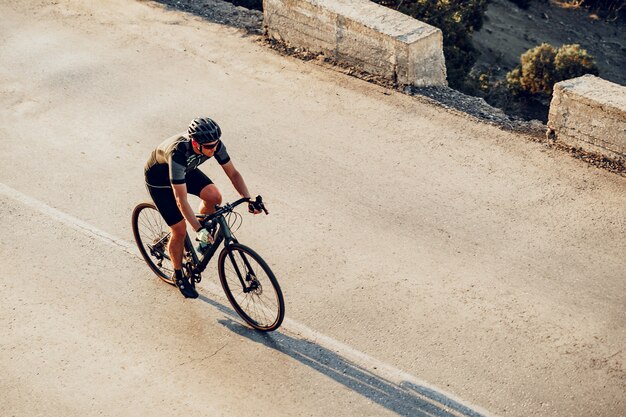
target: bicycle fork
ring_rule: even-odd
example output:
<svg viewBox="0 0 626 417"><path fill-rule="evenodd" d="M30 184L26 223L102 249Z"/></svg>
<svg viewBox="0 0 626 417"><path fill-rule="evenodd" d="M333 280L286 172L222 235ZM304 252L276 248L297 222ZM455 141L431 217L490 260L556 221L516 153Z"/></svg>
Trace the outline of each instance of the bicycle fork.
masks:
<svg viewBox="0 0 626 417"><path fill-rule="evenodd" d="M233 253L233 251L229 251L228 254L242 286L244 293L248 293L257 290L260 286L255 274L249 262L244 253L241 253L241 257L243 261L245 269L245 276L241 272L238 264Z"/></svg>
<svg viewBox="0 0 626 417"><path fill-rule="evenodd" d="M259 284L255 274L249 262L244 253L240 253L246 270L245 277L241 272L232 250L228 250L228 256L238 277L244 293L248 293L259 288ZM220 225L220 230L222 230L223 236L225 241L224 246L227 251L232 242L237 243L237 241L232 234L224 218L223 217L219 219Z"/></svg>

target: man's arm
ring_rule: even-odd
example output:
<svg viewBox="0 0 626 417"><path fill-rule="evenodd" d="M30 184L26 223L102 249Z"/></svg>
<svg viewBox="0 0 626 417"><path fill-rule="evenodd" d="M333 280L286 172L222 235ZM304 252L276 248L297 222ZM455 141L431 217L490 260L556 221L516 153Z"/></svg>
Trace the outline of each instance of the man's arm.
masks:
<svg viewBox="0 0 626 417"><path fill-rule="evenodd" d="M201 225L197 219L194 212L189 203L187 197L187 189L186 184L172 184L173 189L177 204L180 210L184 217L194 230L196 231L200 229Z"/></svg>
<svg viewBox="0 0 626 417"><path fill-rule="evenodd" d="M230 161L225 164L221 166L231 181L233 185L240 195L245 198L250 199L250 194L246 184L242 176L233 165L232 161ZM256 206L254 202L250 200L248 209L250 213L257 214L261 213L261 207ZM267 210L264 211L267 213Z"/></svg>
<svg viewBox="0 0 626 417"><path fill-rule="evenodd" d="M227 176L228 176L234 187L241 196L245 198L250 198L250 194L246 184L242 176L233 164L231 160L222 166L222 167Z"/></svg>

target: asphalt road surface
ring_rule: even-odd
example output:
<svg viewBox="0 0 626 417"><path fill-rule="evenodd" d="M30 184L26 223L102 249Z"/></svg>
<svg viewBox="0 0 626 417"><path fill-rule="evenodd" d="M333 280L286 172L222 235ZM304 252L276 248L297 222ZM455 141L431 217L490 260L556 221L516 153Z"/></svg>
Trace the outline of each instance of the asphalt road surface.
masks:
<svg viewBox="0 0 626 417"><path fill-rule="evenodd" d="M626 416L626 178L589 166L555 150L425 102L269 50L241 32L145 1L0 1L0 255L2 262L0 297L0 416L166 415L171 416ZM200 114L219 121L227 147L254 194L263 194L270 216L245 215L237 238L257 250L273 267L286 297L287 319L279 331L267 335L250 330L235 315L218 288L215 260L204 275L199 300L188 300L152 275L135 251L129 219L134 205L147 198L142 169L152 148ZM201 166L231 202L238 197L216 162Z"/></svg>

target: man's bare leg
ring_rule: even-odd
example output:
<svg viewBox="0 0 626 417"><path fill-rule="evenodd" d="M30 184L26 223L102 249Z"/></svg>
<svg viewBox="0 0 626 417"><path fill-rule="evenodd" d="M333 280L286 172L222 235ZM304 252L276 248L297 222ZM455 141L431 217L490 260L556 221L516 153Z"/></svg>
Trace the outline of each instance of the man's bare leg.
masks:
<svg viewBox="0 0 626 417"><path fill-rule="evenodd" d="M186 224L185 220L181 220L181 221L170 227L171 233L168 245L168 251L173 265L175 270L182 270L182 261L185 237L186 235Z"/></svg>
<svg viewBox="0 0 626 417"><path fill-rule="evenodd" d="M178 288L185 297L190 298L197 298L198 294L190 283L188 278L184 276L182 269L182 262L185 238L186 236L186 224L185 220L181 220L181 221L170 227L171 231L171 235L168 245L168 250L174 269L174 279Z"/></svg>
<svg viewBox="0 0 626 417"><path fill-rule="evenodd" d="M215 184L209 184L202 189L200 193L201 203L200 202L199 212L203 214L210 214L215 212L215 205L221 205L222 201L222 196L219 190Z"/></svg>

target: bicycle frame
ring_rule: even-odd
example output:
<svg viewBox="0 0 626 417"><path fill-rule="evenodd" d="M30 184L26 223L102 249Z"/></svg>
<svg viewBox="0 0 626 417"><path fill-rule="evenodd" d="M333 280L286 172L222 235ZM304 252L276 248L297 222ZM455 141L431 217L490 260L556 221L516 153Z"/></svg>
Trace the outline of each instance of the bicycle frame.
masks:
<svg viewBox="0 0 626 417"><path fill-rule="evenodd" d="M188 248L192 248L190 252L196 268L193 272L200 275L203 272L221 244L223 240L225 249L233 243L239 243L233 235L227 221L222 213L211 220L219 224L219 231L215 239L214 243L210 245L205 254L199 259L192 245L189 234L186 235L186 244ZM255 273L246 256L242 252L241 256L248 273L243 276L233 255L230 251L228 254L244 292L247 293L257 288L258 284ZM249 286L245 281L250 281ZM255 278L252 280L251 276Z"/></svg>
<svg viewBox="0 0 626 417"><path fill-rule="evenodd" d="M203 272L223 241L225 248L234 243L239 243L233 235L224 214L231 212L238 205L248 200L246 199L241 199L232 204L227 204L222 207L216 206L217 212L211 215L205 216L201 223L203 224L209 220L215 222L219 225L218 232L215 238L214 243L210 245L205 253L200 258L194 249L191 239L187 232L185 239L185 246L192 260L191 268L194 268L190 272L195 275L199 275ZM244 278L232 253L228 253L244 292L248 292L255 289L254 281L251 277L257 278L246 256L242 252L241 256L248 272ZM245 281L251 281L250 286L247 286ZM168 254L162 254L165 258L169 259Z"/></svg>
<svg viewBox="0 0 626 417"><path fill-rule="evenodd" d="M212 259L223 240L225 248L232 243L237 241L232 234L232 233L224 216L221 215L212 220L218 223L219 226L218 233L213 244L210 245L205 254L199 257L193 248L193 244L188 233L185 239L187 248L191 248L190 253L197 270L193 272L201 273L205 270L209 262Z"/></svg>

